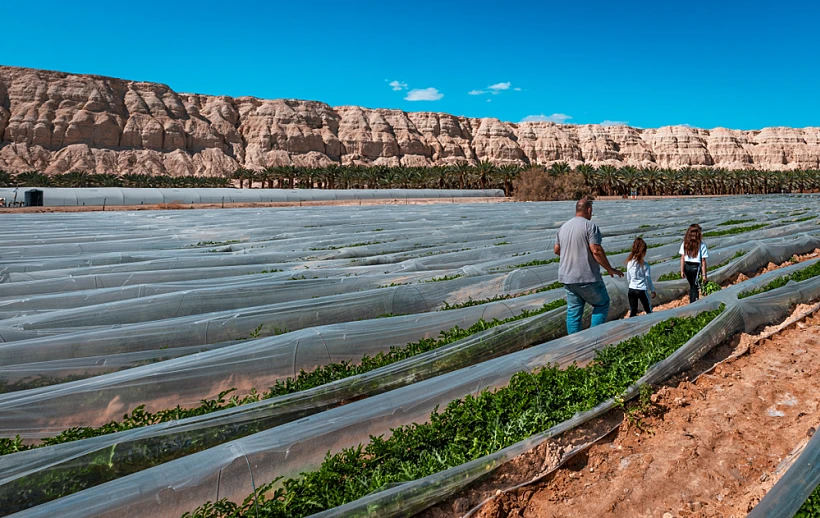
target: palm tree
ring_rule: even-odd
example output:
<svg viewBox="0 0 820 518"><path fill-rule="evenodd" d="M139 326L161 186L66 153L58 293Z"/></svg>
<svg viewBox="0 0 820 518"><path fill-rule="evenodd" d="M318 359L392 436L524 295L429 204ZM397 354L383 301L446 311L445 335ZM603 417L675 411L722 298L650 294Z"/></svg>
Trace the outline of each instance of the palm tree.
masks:
<svg viewBox="0 0 820 518"><path fill-rule="evenodd" d="M15 176L17 184L27 187L49 187L51 184L50 178L42 173L35 171L27 171L19 174Z"/></svg>
<svg viewBox="0 0 820 518"><path fill-rule="evenodd" d="M123 180L119 177L113 174L95 174L91 176L91 182L94 186L101 187L123 187Z"/></svg>
<svg viewBox="0 0 820 518"><path fill-rule="evenodd" d="M614 166L607 164L601 166L598 170L602 183L605 187L605 191L608 196L612 196L614 191L615 186L617 186L619 182L618 175L618 170Z"/></svg>
<svg viewBox="0 0 820 518"><path fill-rule="evenodd" d="M549 174L554 177L561 176L570 172L572 168L565 162L555 162L551 164L548 170Z"/></svg>
<svg viewBox="0 0 820 518"><path fill-rule="evenodd" d="M245 170L246 169L240 167L240 168L236 169L233 174L232 177L234 179L238 179L239 181L239 187L240 189L244 188Z"/></svg>
<svg viewBox="0 0 820 518"><path fill-rule="evenodd" d="M659 169L655 166L649 166L642 169L639 175L642 177L644 186L644 194L657 195L660 193L658 188L659 184L662 180L662 176ZM647 192L646 186L648 186L648 190Z"/></svg>
<svg viewBox="0 0 820 518"><path fill-rule="evenodd" d="M590 164L582 163L575 168L575 171L582 175L586 187L592 191L597 191L597 186L595 180L596 168Z"/></svg>
<svg viewBox="0 0 820 518"><path fill-rule="evenodd" d="M490 177L495 173L496 169L495 165L488 161L483 160L475 167L476 176L478 177L479 183L481 189L486 189L489 182Z"/></svg>
<svg viewBox="0 0 820 518"><path fill-rule="evenodd" d="M510 197L513 193L513 183L520 173L522 169L522 166L515 164L506 164L499 168L497 173L501 180L505 196Z"/></svg>
<svg viewBox="0 0 820 518"><path fill-rule="evenodd" d="M634 185L636 187L639 179L638 173L638 169L633 166L624 166L618 171L618 175L620 180L621 185L625 188L625 194L631 194Z"/></svg>

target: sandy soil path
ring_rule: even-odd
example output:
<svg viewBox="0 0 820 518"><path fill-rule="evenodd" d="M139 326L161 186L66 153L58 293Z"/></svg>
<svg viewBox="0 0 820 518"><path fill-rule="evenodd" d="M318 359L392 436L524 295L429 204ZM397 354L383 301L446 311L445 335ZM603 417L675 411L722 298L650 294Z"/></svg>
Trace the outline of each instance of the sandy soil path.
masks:
<svg viewBox="0 0 820 518"><path fill-rule="evenodd" d="M744 517L786 469L791 452L803 445L820 424L820 390L816 390L820 372L820 311L816 305L800 305L791 314L797 317L813 309L814 313L780 330L776 325L753 336L742 334L712 351L692 369L669 380L652 395L652 404L634 411L635 415L601 440L541 481L501 495L500 490L527 481L546 467L555 466L560 455L587 437L603 434L622 418L619 411L517 458L487 479L421 514L427 518L461 516L489 497L494 497L473 515L481 518L528 517L575 517L579 516L669 518L682 517ZM660 311L688 303L687 296L654 309ZM801 262L820 256L820 249L796 258ZM780 265L770 264L755 274L791 265L789 261ZM726 284L734 284L747 278L742 275Z"/></svg>

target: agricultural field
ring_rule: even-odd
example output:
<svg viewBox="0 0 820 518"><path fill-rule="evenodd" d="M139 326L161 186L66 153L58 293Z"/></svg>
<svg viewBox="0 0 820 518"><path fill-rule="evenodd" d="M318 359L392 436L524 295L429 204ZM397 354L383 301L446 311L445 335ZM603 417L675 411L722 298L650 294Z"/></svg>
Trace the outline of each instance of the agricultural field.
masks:
<svg viewBox="0 0 820 518"><path fill-rule="evenodd" d="M573 215L573 202L321 207L215 210L5 214L0 258L0 516L256 517L335 516L567 516L575 512L591 515L646 516L721 516L737 510L756 516L819 516L820 442L820 391L814 390L820 371L820 220L818 195L772 195L714 198L596 202L593 220L601 227L611 264L622 266L635 236L645 238L657 292L654 313L629 319L625 279L604 277L612 301L607 324L566 337L565 289L557 281L558 259L551 250L557 228ZM680 278L678 248L688 224L701 223L709 251L709 281L700 300L688 305L688 283ZM712 443L699 443L699 461L661 461L700 436L698 415L726 416L710 425ZM768 446L727 476L745 442ZM764 402L759 415L740 403L751 395ZM582 493L592 486L618 488L620 495L596 490L592 499ZM725 435L747 435L731 448L720 448ZM676 481L652 492L648 488L665 475ZM712 478L690 484L697 470Z"/></svg>

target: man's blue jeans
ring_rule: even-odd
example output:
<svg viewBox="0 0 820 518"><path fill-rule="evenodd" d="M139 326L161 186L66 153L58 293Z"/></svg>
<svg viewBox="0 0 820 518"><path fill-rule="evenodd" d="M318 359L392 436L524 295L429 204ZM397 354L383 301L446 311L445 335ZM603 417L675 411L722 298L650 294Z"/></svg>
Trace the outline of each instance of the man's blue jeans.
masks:
<svg viewBox="0 0 820 518"><path fill-rule="evenodd" d="M566 317L567 333L572 334L581 331L582 327L582 319L585 302L589 304L593 307L591 321L591 327L597 326L606 322L610 303L610 298L603 281L593 282L594 283L565 284L567 299L567 312Z"/></svg>

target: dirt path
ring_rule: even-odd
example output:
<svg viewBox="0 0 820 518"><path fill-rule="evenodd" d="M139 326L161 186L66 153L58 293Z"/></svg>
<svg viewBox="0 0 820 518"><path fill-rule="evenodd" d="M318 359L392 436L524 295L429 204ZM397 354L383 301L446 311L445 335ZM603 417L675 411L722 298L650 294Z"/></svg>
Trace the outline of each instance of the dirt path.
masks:
<svg viewBox="0 0 820 518"><path fill-rule="evenodd" d="M618 517L744 517L773 484L778 466L796 446L813 433L820 422L820 394L815 377L820 375L820 316L816 313L810 318L750 348L748 352L720 365L694 382L682 381L675 386L664 386L653 397L654 414L642 419L642 430L626 422L611 436L572 460L545 482L499 498L483 508L477 515L484 518L597 516ZM741 352L752 338L743 335L736 343Z"/></svg>
<svg viewBox="0 0 820 518"><path fill-rule="evenodd" d="M820 310L803 321L791 325L756 344L757 337L743 334L713 350L690 370L667 381L652 397L652 405L637 414L637 419L623 422L615 431L541 481L503 495L499 491L527 481L544 468L556 465L554 457L591 436L600 436L622 417L618 411L542 446L547 461L539 450L525 454L499 469L495 474L422 514L426 518L461 516L494 493L498 494L473 515L480 518L533 517L736 517L745 516L786 469L779 465L820 426L820 395L815 376L820 376ZM687 296L654 309L660 311L689 303ZM755 275L794 264L789 262L778 265L769 264ZM796 258L801 262L820 256L819 249ZM800 315L812 306L801 305L791 314ZM742 275L725 283L724 287L747 279ZM717 364L713 371L697 376ZM772 331L764 329L758 337Z"/></svg>

